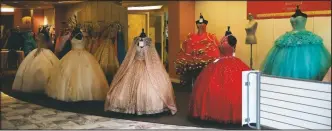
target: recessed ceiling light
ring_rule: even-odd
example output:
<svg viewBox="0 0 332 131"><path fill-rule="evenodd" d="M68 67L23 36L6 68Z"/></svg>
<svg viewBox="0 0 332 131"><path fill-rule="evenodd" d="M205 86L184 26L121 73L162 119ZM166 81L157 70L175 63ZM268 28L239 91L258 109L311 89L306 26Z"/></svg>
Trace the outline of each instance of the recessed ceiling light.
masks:
<svg viewBox="0 0 332 131"><path fill-rule="evenodd" d="M14 8L1 8L1 12L14 12Z"/></svg>
<svg viewBox="0 0 332 131"><path fill-rule="evenodd" d="M145 6L133 7L129 7L126 9L131 10L155 10L163 8L162 7L162 5L159 5L155 6Z"/></svg>

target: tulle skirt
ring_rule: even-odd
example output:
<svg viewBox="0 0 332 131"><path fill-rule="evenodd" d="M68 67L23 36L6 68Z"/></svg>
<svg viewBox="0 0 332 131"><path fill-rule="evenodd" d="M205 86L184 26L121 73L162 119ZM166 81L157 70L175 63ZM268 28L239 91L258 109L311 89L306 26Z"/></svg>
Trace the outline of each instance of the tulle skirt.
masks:
<svg viewBox="0 0 332 131"><path fill-rule="evenodd" d="M43 92L47 85L48 81L49 81L53 66L58 64L59 63L59 59L53 54L53 52L47 49L41 49L41 50L36 56L36 53L38 49L35 49L28 54L20 65L17 71L12 88L14 90L16 90L26 92Z"/></svg>
<svg viewBox="0 0 332 131"><path fill-rule="evenodd" d="M204 120L209 120L216 121L222 123L231 123L236 124L241 123L242 117L242 71L251 69L239 59L231 56L221 58L217 63L212 63L208 65L205 69L204 68L198 77L197 77L190 101L190 116L196 118Z"/></svg>
<svg viewBox="0 0 332 131"><path fill-rule="evenodd" d="M168 108L158 94L163 94L161 93L157 93L158 90L155 90L151 81L149 78L148 70L147 69L144 60L135 60L135 61L123 78L113 89L111 93L107 97L109 105L105 106L105 110L123 113L140 115L145 114L154 114L163 112L168 110Z"/></svg>
<svg viewBox="0 0 332 131"><path fill-rule="evenodd" d="M280 46L276 45L271 49L262 65L261 69L264 74L272 75L276 76L292 78L303 79L313 80L317 80L321 81L325 75L329 68L331 64L331 56L323 44L302 44L304 45L290 46Z"/></svg>
<svg viewBox="0 0 332 131"><path fill-rule="evenodd" d="M102 69L105 74L108 81L111 81L112 79L119 67L119 63L117 58L115 54L115 50L112 44L110 44L102 43L98 48L95 54L94 55L97 60L99 63Z"/></svg>
<svg viewBox="0 0 332 131"><path fill-rule="evenodd" d="M108 84L104 74L98 63L94 57L88 52L84 50L71 50L61 59L60 64L51 71L54 72L51 77L51 80L46 91L47 95L53 98L64 101L78 101L101 100L105 100L108 89Z"/></svg>

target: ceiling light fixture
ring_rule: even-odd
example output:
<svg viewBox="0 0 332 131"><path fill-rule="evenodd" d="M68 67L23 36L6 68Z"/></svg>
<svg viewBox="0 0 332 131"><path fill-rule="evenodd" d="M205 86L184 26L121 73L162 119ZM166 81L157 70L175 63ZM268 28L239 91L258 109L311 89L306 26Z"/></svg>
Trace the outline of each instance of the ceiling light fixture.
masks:
<svg viewBox="0 0 332 131"><path fill-rule="evenodd" d="M129 7L126 9L131 10L154 10L161 9L163 5L158 5L156 6L147 6L133 7Z"/></svg>
<svg viewBox="0 0 332 131"><path fill-rule="evenodd" d="M12 3L19 3L16 1L14 2Z"/></svg>
<svg viewBox="0 0 332 131"><path fill-rule="evenodd" d="M14 12L14 8L1 8L1 12Z"/></svg>

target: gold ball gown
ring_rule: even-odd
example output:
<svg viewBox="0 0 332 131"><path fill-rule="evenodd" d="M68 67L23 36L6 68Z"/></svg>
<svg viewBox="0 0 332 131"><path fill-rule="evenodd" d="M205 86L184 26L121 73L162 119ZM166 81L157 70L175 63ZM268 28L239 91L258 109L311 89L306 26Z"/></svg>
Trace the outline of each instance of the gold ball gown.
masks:
<svg viewBox="0 0 332 131"><path fill-rule="evenodd" d="M144 45L139 45L140 37L136 37L125 58L114 78L110 86L110 89L107 95L105 106L105 111L110 111L131 114L143 115L144 114L153 114L160 113L165 111L169 111L174 115L177 111L175 101L175 97L170 79L158 55L154 45L151 43L151 39L147 37L143 38Z"/></svg>
<svg viewBox="0 0 332 131"><path fill-rule="evenodd" d="M108 89L108 84L104 74L98 63L94 57L94 56L84 49L85 47L83 40L79 40L74 37L71 41L72 46L72 50L70 51L61 59L59 64L51 71L55 72L52 74L50 82L46 91L47 95L53 98L64 101L80 101L99 100L103 100L106 98L106 94Z"/></svg>
<svg viewBox="0 0 332 131"><path fill-rule="evenodd" d="M56 65L59 63L59 59L56 56L51 50L44 48L38 48L33 50L25 57L25 58L20 65L17 71L16 76L13 83L12 88L14 90L25 92L44 92L47 85L49 81L52 70L51 69Z"/></svg>
<svg viewBox="0 0 332 131"><path fill-rule="evenodd" d="M116 54L115 45L113 41L110 37L111 33L112 35L111 31L109 31L105 34L109 36L105 38L102 38L104 39L98 42L100 42L100 46L99 46L94 54L94 55L101 67L106 76L107 80L110 81L114 78L113 77L118 69L119 67L119 63Z"/></svg>

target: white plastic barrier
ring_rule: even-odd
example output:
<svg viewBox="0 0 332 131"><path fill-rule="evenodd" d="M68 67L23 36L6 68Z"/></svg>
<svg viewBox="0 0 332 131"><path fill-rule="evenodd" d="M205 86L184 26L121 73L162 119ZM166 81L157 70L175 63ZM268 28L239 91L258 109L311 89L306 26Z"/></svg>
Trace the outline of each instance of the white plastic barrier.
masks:
<svg viewBox="0 0 332 131"><path fill-rule="evenodd" d="M278 129L331 129L331 83L297 80L262 75L257 71L244 71L242 75L242 124L255 123L257 127L249 126L258 129L262 126Z"/></svg>

